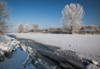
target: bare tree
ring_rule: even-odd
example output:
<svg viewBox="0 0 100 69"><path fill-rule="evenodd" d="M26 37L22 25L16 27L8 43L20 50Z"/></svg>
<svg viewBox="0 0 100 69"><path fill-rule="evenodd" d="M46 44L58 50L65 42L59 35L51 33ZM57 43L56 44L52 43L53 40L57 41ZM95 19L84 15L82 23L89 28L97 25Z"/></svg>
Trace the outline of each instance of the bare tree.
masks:
<svg viewBox="0 0 100 69"><path fill-rule="evenodd" d="M27 23L24 28L24 33L28 33L29 31L29 25Z"/></svg>
<svg viewBox="0 0 100 69"><path fill-rule="evenodd" d="M4 34L4 33L8 32L8 30L9 24L6 22L9 17L8 14L7 7L7 3L4 1L0 1L0 34Z"/></svg>
<svg viewBox="0 0 100 69"><path fill-rule="evenodd" d="M75 4L71 3L70 5L66 5L62 12L62 16L63 14L61 21L62 26L65 28L67 28L68 32L69 30L71 34L75 31L79 30L81 28L82 24L81 19L83 18L84 14L84 12L83 7L78 4Z"/></svg>
<svg viewBox="0 0 100 69"><path fill-rule="evenodd" d="M36 31L37 30L39 25L37 24L33 24L33 29L35 33Z"/></svg>
<svg viewBox="0 0 100 69"><path fill-rule="evenodd" d="M24 31L24 27L23 23L19 23L18 25L17 32L19 33L23 33Z"/></svg>

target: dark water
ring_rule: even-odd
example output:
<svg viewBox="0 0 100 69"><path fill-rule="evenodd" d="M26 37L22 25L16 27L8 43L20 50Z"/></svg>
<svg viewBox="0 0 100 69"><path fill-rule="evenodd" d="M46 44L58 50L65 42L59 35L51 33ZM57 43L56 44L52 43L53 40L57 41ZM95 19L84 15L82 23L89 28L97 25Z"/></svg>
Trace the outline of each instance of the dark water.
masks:
<svg viewBox="0 0 100 69"><path fill-rule="evenodd" d="M85 69L85 64L82 63L80 59L76 54L75 52L68 50L63 51L59 51L60 48L52 46L45 45L41 44L29 39L26 39L18 38L13 35L9 35L10 37L14 37L15 38L22 43L26 44L25 45L30 47L36 50L37 51L37 55L36 58L38 59L35 59L39 62L37 64L33 64L35 65L37 69Z"/></svg>

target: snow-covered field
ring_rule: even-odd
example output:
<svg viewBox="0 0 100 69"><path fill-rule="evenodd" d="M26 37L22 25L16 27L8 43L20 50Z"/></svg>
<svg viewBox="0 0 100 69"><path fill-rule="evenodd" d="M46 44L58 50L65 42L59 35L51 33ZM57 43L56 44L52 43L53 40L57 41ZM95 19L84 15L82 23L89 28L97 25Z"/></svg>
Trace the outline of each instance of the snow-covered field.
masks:
<svg viewBox="0 0 100 69"><path fill-rule="evenodd" d="M72 34L74 35L62 34L44 34L36 33L38 34L32 33L9 33L12 34L20 38L32 39L33 40L40 43L53 46L56 46L61 48L61 50L71 50L77 52L82 58L82 56L89 59L94 59L100 62L100 35L87 35L89 34L85 35L80 35L76 34L78 35Z"/></svg>

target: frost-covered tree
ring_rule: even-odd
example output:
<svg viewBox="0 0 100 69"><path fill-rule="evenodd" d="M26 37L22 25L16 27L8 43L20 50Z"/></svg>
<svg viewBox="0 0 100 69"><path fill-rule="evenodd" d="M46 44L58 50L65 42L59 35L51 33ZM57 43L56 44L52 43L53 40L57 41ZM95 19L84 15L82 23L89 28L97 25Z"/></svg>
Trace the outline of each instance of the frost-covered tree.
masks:
<svg viewBox="0 0 100 69"><path fill-rule="evenodd" d="M4 1L0 1L0 34L4 34L4 33L8 32L8 28L9 26L7 22L7 20L9 17L7 9L7 3Z"/></svg>
<svg viewBox="0 0 100 69"><path fill-rule="evenodd" d="M24 31L24 27L23 23L19 23L17 29L18 34L19 33L23 33Z"/></svg>
<svg viewBox="0 0 100 69"><path fill-rule="evenodd" d="M81 19L83 18L84 14L84 12L83 7L78 4L75 4L71 3L70 5L66 5L64 9L62 11L62 16L63 14L61 21L62 26L70 32L71 34L75 31L77 31L81 28L82 24Z"/></svg>
<svg viewBox="0 0 100 69"><path fill-rule="evenodd" d="M29 25L27 23L24 28L24 33L28 33L29 31Z"/></svg>
<svg viewBox="0 0 100 69"><path fill-rule="evenodd" d="M99 31L99 27L95 25L90 25L91 29L89 30L93 33L97 33Z"/></svg>
<svg viewBox="0 0 100 69"><path fill-rule="evenodd" d="M33 24L33 29L35 33L38 28L40 26L37 24Z"/></svg>

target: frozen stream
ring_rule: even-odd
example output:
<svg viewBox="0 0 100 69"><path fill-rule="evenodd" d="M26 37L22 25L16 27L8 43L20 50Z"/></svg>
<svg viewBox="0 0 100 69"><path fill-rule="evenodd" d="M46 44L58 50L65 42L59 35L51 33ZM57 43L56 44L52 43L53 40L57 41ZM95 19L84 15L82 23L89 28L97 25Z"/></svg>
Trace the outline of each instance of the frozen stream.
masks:
<svg viewBox="0 0 100 69"><path fill-rule="evenodd" d="M83 63L82 62L79 57L79 56L76 55L79 53L75 54L77 53L69 50L67 50L61 51L59 47L45 45L38 43L30 39L16 38L18 37L12 36L10 37L15 37L16 39L22 43L23 43L27 46L29 46L37 51L37 55L36 58L38 59L35 59L39 62L36 64L34 64L34 61L33 64L35 65L36 69L65 69L63 68L67 69L65 68L74 69L80 68L83 69L87 69L85 68L86 66L86 62L85 64Z"/></svg>
<svg viewBox="0 0 100 69"><path fill-rule="evenodd" d="M80 60L79 59L75 52L69 51L59 51L60 48L52 46L45 45L41 44L29 39L15 38L22 43L23 43L27 46L29 46L36 50L38 52L37 55L38 60L42 62L39 62L39 63L35 65L37 69L60 69L58 68L63 69L63 67L68 67L66 66L72 67L65 62L70 62L74 64L75 64L76 67L80 67L84 68L84 66Z"/></svg>

